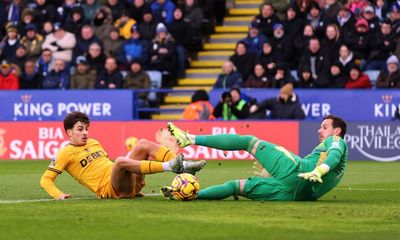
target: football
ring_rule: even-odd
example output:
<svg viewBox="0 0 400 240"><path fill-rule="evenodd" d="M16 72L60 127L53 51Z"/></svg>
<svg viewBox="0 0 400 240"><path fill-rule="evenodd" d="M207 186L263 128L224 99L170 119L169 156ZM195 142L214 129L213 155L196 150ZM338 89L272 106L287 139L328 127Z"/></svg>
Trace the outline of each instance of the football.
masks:
<svg viewBox="0 0 400 240"><path fill-rule="evenodd" d="M195 199L200 189L199 181L198 180L195 176L188 173L184 173L177 175L173 180L171 186L172 184L172 192L176 200L181 200L185 201Z"/></svg>

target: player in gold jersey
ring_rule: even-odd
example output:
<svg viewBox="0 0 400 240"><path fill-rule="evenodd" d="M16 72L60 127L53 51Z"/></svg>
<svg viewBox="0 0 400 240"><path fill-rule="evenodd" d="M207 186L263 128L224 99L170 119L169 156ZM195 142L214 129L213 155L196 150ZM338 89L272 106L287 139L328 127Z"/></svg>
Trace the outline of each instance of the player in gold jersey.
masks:
<svg viewBox="0 0 400 240"><path fill-rule="evenodd" d="M77 112L71 112L64 118L64 128L70 143L62 149L52 161L40 180L41 187L44 188L49 195L56 199L62 200L71 197L71 195L63 192L56 187L55 183L56 177L65 170L76 180L81 184L93 192L100 198L126 198L135 197L140 191L145 184L144 175L162 172L171 171L177 173L187 172L193 174L199 170L205 165L205 161L184 161L182 155L176 155L166 147L144 139L139 140L132 151L125 157L119 157L113 162L109 159L107 154L101 145L97 140L89 138L88 132L90 121L88 117L85 113ZM149 158L153 159L152 161L144 160Z"/></svg>

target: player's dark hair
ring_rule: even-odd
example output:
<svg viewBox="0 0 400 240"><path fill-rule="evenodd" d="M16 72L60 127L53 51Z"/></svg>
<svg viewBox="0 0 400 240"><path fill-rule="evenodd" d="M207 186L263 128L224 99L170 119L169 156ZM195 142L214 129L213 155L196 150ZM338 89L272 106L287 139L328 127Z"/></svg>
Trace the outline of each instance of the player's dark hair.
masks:
<svg viewBox="0 0 400 240"><path fill-rule="evenodd" d="M88 115L84 113L77 111L73 111L75 112L68 113L64 120L63 125L64 123L64 130L67 131L68 129L72 129L77 122L81 122L86 124L89 125L90 123L90 121Z"/></svg>
<svg viewBox="0 0 400 240"><path fill-rule="evenodd" d="M340 137L344 138L345 134L346 134L347 126L346 122L341 118L333 115L326 115L323 120L330 119L332 120L332 124L333 128L340 128L341 130L341 132Z"/></svg>

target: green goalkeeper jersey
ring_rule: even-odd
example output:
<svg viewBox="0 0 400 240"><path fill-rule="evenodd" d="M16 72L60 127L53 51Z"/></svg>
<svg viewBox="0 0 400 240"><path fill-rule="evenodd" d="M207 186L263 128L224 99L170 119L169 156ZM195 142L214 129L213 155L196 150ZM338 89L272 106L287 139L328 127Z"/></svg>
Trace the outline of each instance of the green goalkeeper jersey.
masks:
<svg viewBox="0 0 400 240"><path fill-rule="evenodd" d="M339 183L343 176L345 170L346 162L348 158L348 148L346 143L341 137L335 136L330 136L322 142L308 155L300 161L300 172L303 173L312 171L317 166L323 163L330 167L330 171L322 177L323 183L315 183L302 179L300 181L297 187L295 195L295 200L316 200L335 187Z"/></svg>

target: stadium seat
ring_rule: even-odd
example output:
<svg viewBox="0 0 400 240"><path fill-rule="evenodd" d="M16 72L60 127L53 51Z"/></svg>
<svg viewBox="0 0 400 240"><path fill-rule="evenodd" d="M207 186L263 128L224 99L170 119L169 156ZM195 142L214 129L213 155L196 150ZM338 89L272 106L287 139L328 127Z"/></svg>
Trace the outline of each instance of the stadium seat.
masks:
<svg viewBox="0 0 400 240"><path fill-rule="evenodd" d="M161 72L152 70L148 70L150 71L146 71L149 76L151 80L151 89L160 89L162 85L162 76ZM148 100L152 101L156 101L157 99L157 92L151 91L148 96Z"/></svg>
<svg viewBox="0 0 400 240"><path fill-rule="evenodd" d="M367 75L368 75L369 78L373 86L377 85L376 84L376 82L380 72L379 70L367 70L363 72Z"/></svg>

